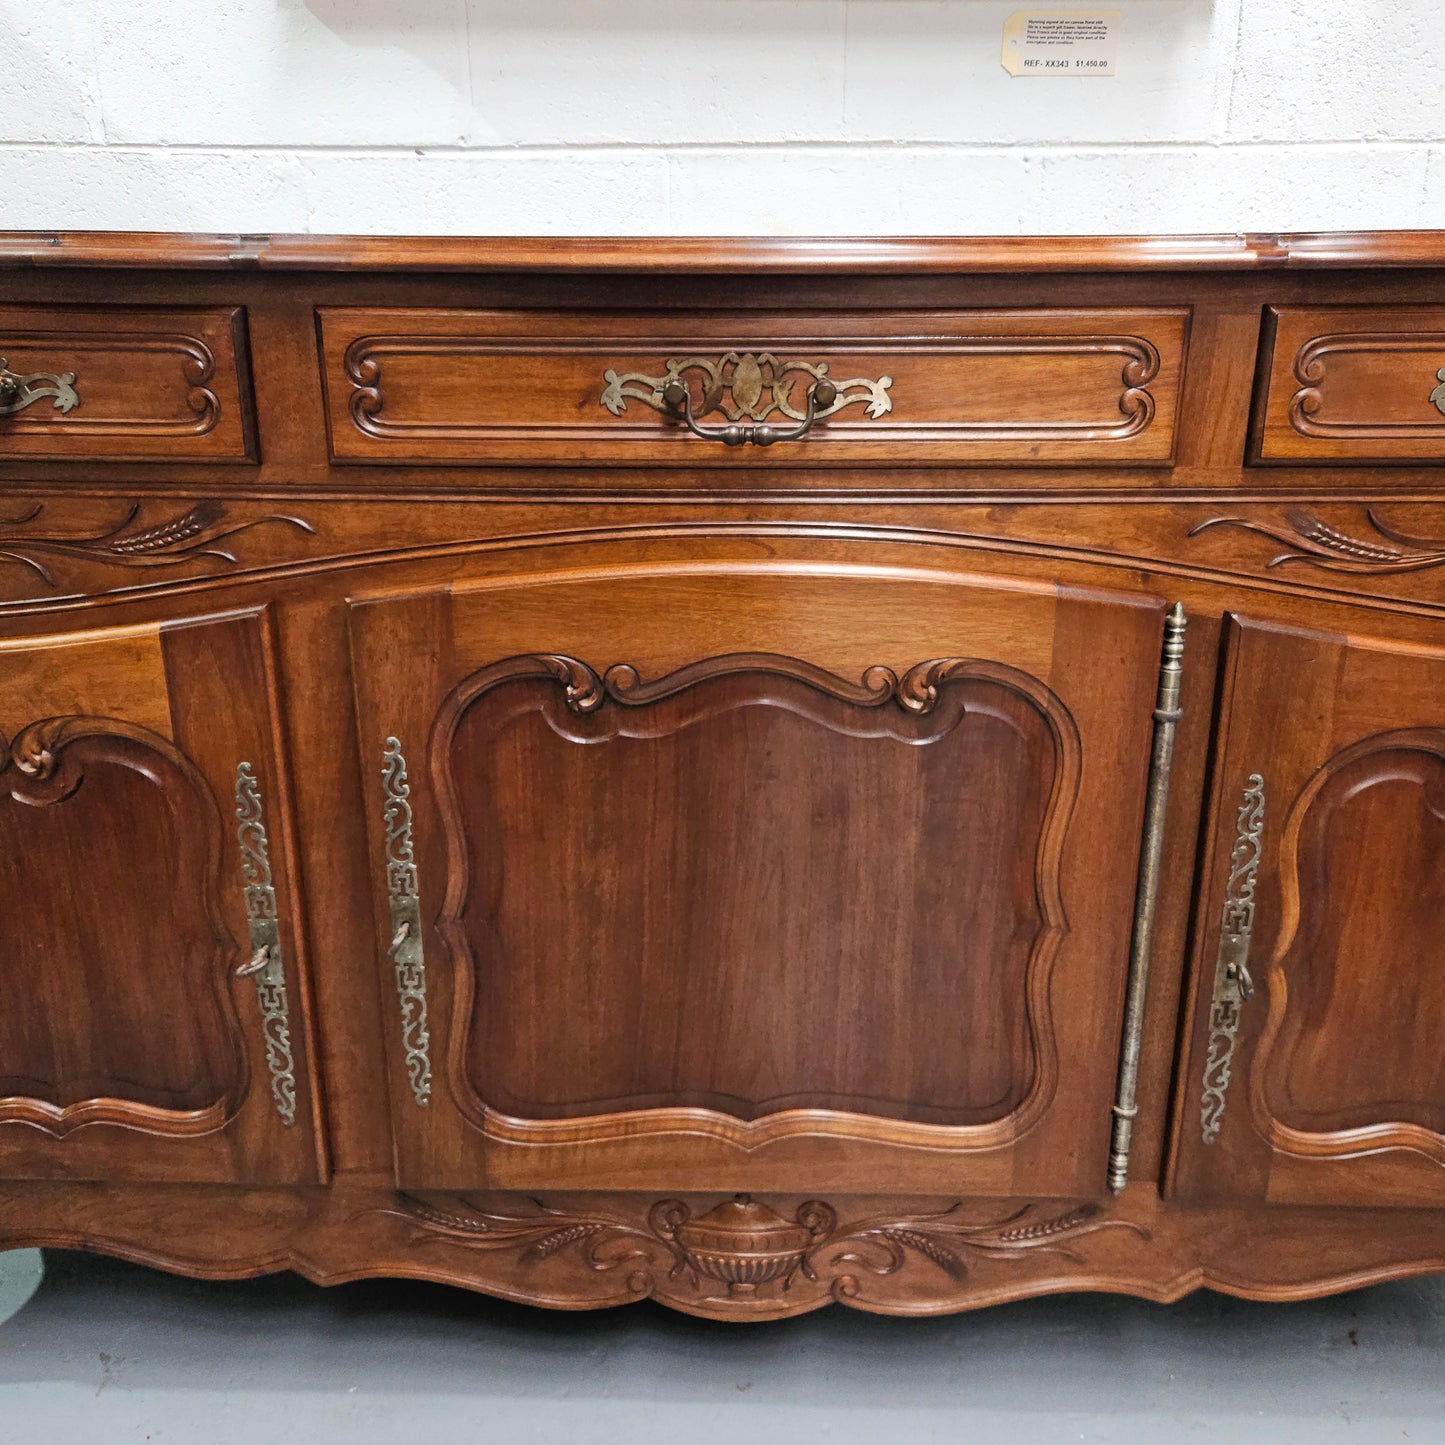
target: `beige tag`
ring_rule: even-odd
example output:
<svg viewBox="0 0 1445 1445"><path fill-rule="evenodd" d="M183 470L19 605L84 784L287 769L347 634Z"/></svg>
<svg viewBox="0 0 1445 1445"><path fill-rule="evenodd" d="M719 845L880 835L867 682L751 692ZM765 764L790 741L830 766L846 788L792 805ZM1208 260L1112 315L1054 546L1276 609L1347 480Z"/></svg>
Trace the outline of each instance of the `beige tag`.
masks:
<svg viewBox="0 0 1445 1445"><path fill-rule="evenodd" d="M1121 12L1117 10L1056 10L1016 10L1006 20L1003 32L1002 64L1011 76L1115 76Z"/></svg>

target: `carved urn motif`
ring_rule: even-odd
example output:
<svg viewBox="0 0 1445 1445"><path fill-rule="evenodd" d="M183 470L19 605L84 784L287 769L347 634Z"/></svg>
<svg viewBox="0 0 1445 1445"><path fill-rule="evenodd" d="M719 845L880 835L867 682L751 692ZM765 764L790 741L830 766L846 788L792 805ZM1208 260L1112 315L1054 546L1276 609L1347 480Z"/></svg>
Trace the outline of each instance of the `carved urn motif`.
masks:
<svg viewBox="0 0 1445 1445"><path fill-rule="evenodd" d="M691 1268L701 1275L725 1284L730 1295L751 1293L761 1284L791 1277L803 1264L807 1251L834 1227L833 1211L818 1203L802 1205L793 1223L745 1194L739 1194L694 1220L684 1212L656 1223L660 1233L669 1234Z"/></svg>

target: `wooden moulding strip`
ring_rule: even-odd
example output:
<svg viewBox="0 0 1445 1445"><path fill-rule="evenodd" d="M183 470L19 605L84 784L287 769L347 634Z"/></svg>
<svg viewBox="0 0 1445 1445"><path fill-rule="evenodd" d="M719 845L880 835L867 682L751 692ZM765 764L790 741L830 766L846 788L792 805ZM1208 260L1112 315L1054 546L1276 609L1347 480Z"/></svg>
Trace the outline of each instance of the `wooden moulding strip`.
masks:
<svg viewBox="0 0 1445 1445"><path fill-rule="evenodd" d="M1445 267L1445 231L1417 231L1109 237L691 238L361 237L304 235L0 231L0 268L105 267L148 269L262 269L273 270L556 273L585 272L921 274L1354 267Z"/></svg>

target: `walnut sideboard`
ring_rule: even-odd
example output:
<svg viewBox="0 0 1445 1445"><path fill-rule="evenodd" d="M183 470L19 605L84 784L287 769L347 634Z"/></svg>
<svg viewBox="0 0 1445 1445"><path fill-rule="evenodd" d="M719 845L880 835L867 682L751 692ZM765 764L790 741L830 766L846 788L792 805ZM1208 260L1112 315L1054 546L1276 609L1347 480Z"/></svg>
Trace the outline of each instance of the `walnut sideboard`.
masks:
<svg viewBox="0 0 1445 1445"><path fill-rule="evenodd" d="M1055 1290L1118 1290L1165 1301L1202 1286L1267 1300L1304 1297L1445 1265L1445 234L969 241L476 241L5 233L0 250L0 1245L93 1249L192 1275L416 1276L566 1309L645 1298L721 1319L775 1318L835 1301L890 1314L929 1314Z"/></svg>

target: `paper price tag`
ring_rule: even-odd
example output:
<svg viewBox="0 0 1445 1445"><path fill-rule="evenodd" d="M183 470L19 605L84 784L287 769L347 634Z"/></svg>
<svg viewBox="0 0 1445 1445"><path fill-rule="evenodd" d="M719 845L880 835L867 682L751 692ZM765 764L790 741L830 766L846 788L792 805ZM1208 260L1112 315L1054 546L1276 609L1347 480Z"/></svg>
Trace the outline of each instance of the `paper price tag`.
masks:
<svg viewBox="0 0 1445 1445"><path fill-rule="evenodd" d="M1002 64L1011 76L1114 76L1116 70L1121 11L1115 11L1058 10L1022 10L1012 13L1005 22L1003 33Z"/></svg>

